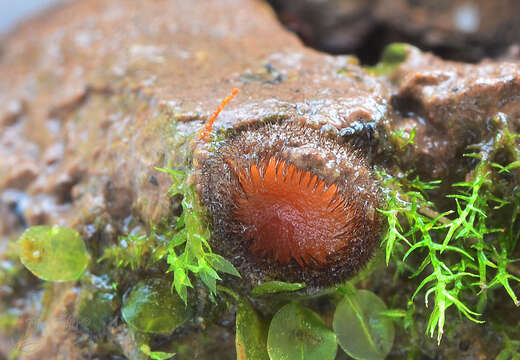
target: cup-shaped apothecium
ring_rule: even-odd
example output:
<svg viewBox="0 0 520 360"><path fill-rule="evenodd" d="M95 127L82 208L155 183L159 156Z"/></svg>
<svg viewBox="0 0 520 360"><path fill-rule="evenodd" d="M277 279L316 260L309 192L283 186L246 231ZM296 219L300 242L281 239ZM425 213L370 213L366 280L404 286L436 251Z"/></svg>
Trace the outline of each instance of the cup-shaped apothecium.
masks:
<svg viewBox="0 0 520 360"><path fill-rule="evenodd" d="M293 282L304 282L316 288L339 283L358 271L368 260L381 235L381 219L376 209L380 204L380 193L371 173L359 151L354 151L339 140L296 122L287 121L282 123L264 123L235 130L231 136L214 145L196 162L198 167L197 176L198 190L204 205L208 208L212 223L212 248L234 263L242 275L256 281L269 279Z"/></svg>

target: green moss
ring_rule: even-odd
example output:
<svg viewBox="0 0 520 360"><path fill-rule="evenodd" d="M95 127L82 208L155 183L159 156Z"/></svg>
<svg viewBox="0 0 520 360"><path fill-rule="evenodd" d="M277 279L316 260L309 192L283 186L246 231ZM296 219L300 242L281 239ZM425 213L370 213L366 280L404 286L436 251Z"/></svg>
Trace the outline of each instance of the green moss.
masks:
<svg viewBox="0 0 520 360"><path fill-rule="evenodd" d="M171 238L168 250L167 261L170 266L168 271L174 274L173 286L183 301L187 304L187 289L192 286L189 275L192 274L200 279L210 291L210 295L215 295L217 290L216 281L221 279L217 272L221 272L240 277L239 273L231 263L220 255L213 253L208 242L211 234L206 222L205 210L198 200L192 185L188 183L186 173L169 169L157 169L170 174L173 183L169 190L170 197L183 195L182 206L183 213L178 220L176 226L177 233Z"/></svg>
<svg viewBox="0 0 520 360"><path fill-rule="evenodd" d="M408 51L409 45L404 43L392 43L387 46L384 50L379 63L374 66L366 66L365 69L368 73L377 76L387 76L391 74L401 63L405 61L408 55Z"/></svg>
<svg viewBox="0 0 520 360"><path fill-rule="evenodd" d="M191 154L188 150L190 141L189 137L179 135L174 124L163 128L172 136L166 140L169 147L175 149L176 162L182 170L173 170L170 165L165 169L156 167L156 170L170 175L172 183L168 191L168 196L182 199L181 203L182 213L179 217L164 219L158 224L150 224L150 232L119 237L119 244L105 248L103 256L97 261L118 268L126 268L132 270L150 269L152 265L159 264L164 258L169 266L167 272L173 273L173 287L186 305L188 300L188 288L193 287L191 277L196 276L208 289L212 298L217 292L216 282L221 279L219 272L240 277L238 272L230 262L219 255L213 253L209 244L210 232L207 222L207 216L205 210L199 201L193 187L189 182L189 171L192 167L191 160ZM172 114L161 113L161 117L176 117Z"/></svg>
<svg viewBox="0 0 520 360"><path fill-rule="evenodd" d="M406 60L408 53L408 44L404 43L392 43L385 48L381 57L381 62L389 65L393 64L394 65L399 64Z"/></svg>
<svg viewBox="0 0 520 360"><path fill-rule="evenodd" d="M411 145L415 145L415 141L416 127L415 127L409 132L402 130L395 131L390 133L390 139L394 146L399 150L404 150L407 146Z"/></svg>
<svg viewBox="0 0 520 360"><path fill-rule="evenodd" d="M492 140L470 147L477 152L466 155L477 160L476 166L466 177L466 181L452 184L454 192L445 196L451 200L452 208L439 211L436 203L429 200L428 195L441 181L423 182L406 174L393 176L384 172L379 172L387 197L387 209L380 210L387 219L388 229L383 241L386 251L386 260L395 264L398 272L405 274L416 280L416 288L408 297L413 302L419 294L423 294L430 311L426 330L431 337L437 331L437 341L441 340L446 322L447 310L452 307L465 317L477 323L482 323L481 313L489 303L490 295L496 291L505 291L516 306L520 306L518 290L520 279L511 266L516 260L512 259L518 244L518 215L520 211L520 199L515 189L520 181L520 175L515 169L520 160L517 141L518 136L509 131L506 120L500 114L495 120L498 130ZM469 305L477 303L477 307Z"/></svg>
<svg viewBox="0 0 520 360"><path fill-rule="evenodd" d="M511 334L504 332L502 334L504 342L503 350L497 355L496 360L520 359L520 340L511 339Z"/></svg>
<svg viewBox="0 0 520 360"><path fill-rule="evenodd" d="M151 225L151 230L148 234L144 233L133 235L121 236L119 239L119 244L105 248L103 256L97 260L100 262L107 261L113 266L127 268L134 270L141 268L146 268L154 264L163 258L168 253L168 240L175 232L174 228L170 227L165 223L158 225Z"/></svg>

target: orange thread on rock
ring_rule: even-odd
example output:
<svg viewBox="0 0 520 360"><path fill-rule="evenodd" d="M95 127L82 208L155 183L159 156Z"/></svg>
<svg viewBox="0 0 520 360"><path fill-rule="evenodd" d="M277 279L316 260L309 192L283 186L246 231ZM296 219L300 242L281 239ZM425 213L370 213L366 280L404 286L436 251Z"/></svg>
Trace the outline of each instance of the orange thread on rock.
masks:
<svg viewBox="0 0 520 360"><path fill-rule="evenodd" d="M231 94L222 101L217 108L217 110L211 115L206 124L199 132L199 139L203 140L204 139L210 134L213 128L213 125L216 119L220 113L224 108L234 97L240 90L236 88L234 88Z"/></svg>
<svg viewBox="0 0 520 360"><path fill-rule="evenodd" d="M300 266L311 265L323 266L327 264L327 256L347 246L349 242L350 220L355 214L355 210L351 208L335 184L329 185L310 171L299 170L295 165L271 157L267 162L257 165L253 164L247 169L235 169L240 184L243 190L243 195L235 194L236 208L233 215L248 227L248 237L253 240L249 248L255 255L264 256L268 254L281 264L288 265L293 258Z"/></svg>

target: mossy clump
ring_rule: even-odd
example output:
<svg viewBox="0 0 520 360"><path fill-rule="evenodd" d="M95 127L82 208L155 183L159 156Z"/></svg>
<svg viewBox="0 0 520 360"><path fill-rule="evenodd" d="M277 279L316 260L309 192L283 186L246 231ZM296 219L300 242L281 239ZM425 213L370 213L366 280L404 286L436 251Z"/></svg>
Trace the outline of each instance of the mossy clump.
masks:
<svg viewBox="0 0 520 360"><path fill-rule="evenodd" d="M387 195L387 208L380 210L387 218L388 229L383 241L386 251L386 261L396 265L398 273L405 274L417 282L414 292L408 295L408 310L415 309L414 302L422 291L430 314L426 331L432 338L436 331L439 343L445 330L448 308L454 308L463 316L477 323L483 323L482 314L493 307L494 293L504 290L516 306L520 306L518 287L520 283L520 275L515 265L520 235L519 231L520 197L517 190L520 183L520 152L518 142L519 135L512 133L504 114L498 114L495 118L496 133L489 139L469 147L470 153L465 155L474 159L474 167L466 176L465 181L451 184L454 192L429 200L430 192L439 186L440 181L423 181L406 173L391 174L380 172L381 180ZM403 311L407 319L412 316L410 311ZM451 208L446 208L446 203L451 204Z"/></svg>
<svg viewBox="0 0 520 360"><path fill-rule="evenodd" d="M192 185L188 183L188 178L185 172L173 170L169 168L159 170L170 174L173 182L169 190L170 198L182 194L182 213L177 222L176 227L177 233L171 238L168 249L167 261L170 266L168 271L174 274L173 286L183 301L187 304L187 289L192 286L189 275L191 273L198 277L210 291L210 295L214 296L217 291L216 281L221 279L217 272L221 272L240 277L239 271L225 258L213 252L208 241L211 235L206 219L205 210L199 201Z"/></svg>
<svg viewBox="0 0 520 360"><path fill-rule="evenodd" d="M97 262L107 261L113 266L120 268L127 268L131 270L135 270L141 268L146 268L156 263L165 257L168 252L169 238L175 234L175 228L162 224L158 225L151 225L151 230L148 234L144 233L127 235L119 237L118 244L105 248L103 255Z"/></svg>

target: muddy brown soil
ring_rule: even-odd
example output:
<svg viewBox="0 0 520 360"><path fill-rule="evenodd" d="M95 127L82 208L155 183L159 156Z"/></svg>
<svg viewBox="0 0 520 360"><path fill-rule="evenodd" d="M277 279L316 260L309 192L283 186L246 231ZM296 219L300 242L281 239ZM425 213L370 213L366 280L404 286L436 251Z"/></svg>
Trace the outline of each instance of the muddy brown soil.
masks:
<svg viewBox="0 0 520 360"><path fill-rule="evenodd" d="M308 48L292 33L285 29L267 3L258 0L186 1L89 0L73 2L23 24L1 41L0 63L0 261L4 269L14 261L9 257L10 245L28 225L59 224L79 229L94 259L101 256L103 248L116 243L118 236L138 231L178 210L178 203L165 196L171 180L153 168L183 163L185 155L179 149L178 136L196 134L222 99L235 87L242 90L218 117L215 129L235 129L268 121L296 121L355 148L370 166L412 168L425 179L459 179L471 164L461 157L468 145L489 138L492 118L502 112L516 131L520 128L520 62L487 60L474 65L448 61L405 45L406 58L390 76L377 76L360 65L355 56L333 56ZM79 284L44 285L22 269L17 281L0 284L0 311L16 314L16 332L0 332L0 358L8 356L22 339L32 340L20 353L23 359L70 359L119 358L138 356L125 323L116 315L102 341L84 330L72 316L80 290ZM233 320L226 319L213 331L220 336L207 345L207 351L198 349L197 358L211 358L217 352L223 359L234 358ZM395 147L391 134L399 130L409 131L416 127L416 145L402 152ZM175 333L169 340L179 338L188 343L206 327L198 324ZM473 348L496 354L493 339L481 337ZM208 153L208 143L193 143L195 165ZM431 347L441 355L444 348ZM93 263L91 272L99 271Z"/></svg>

